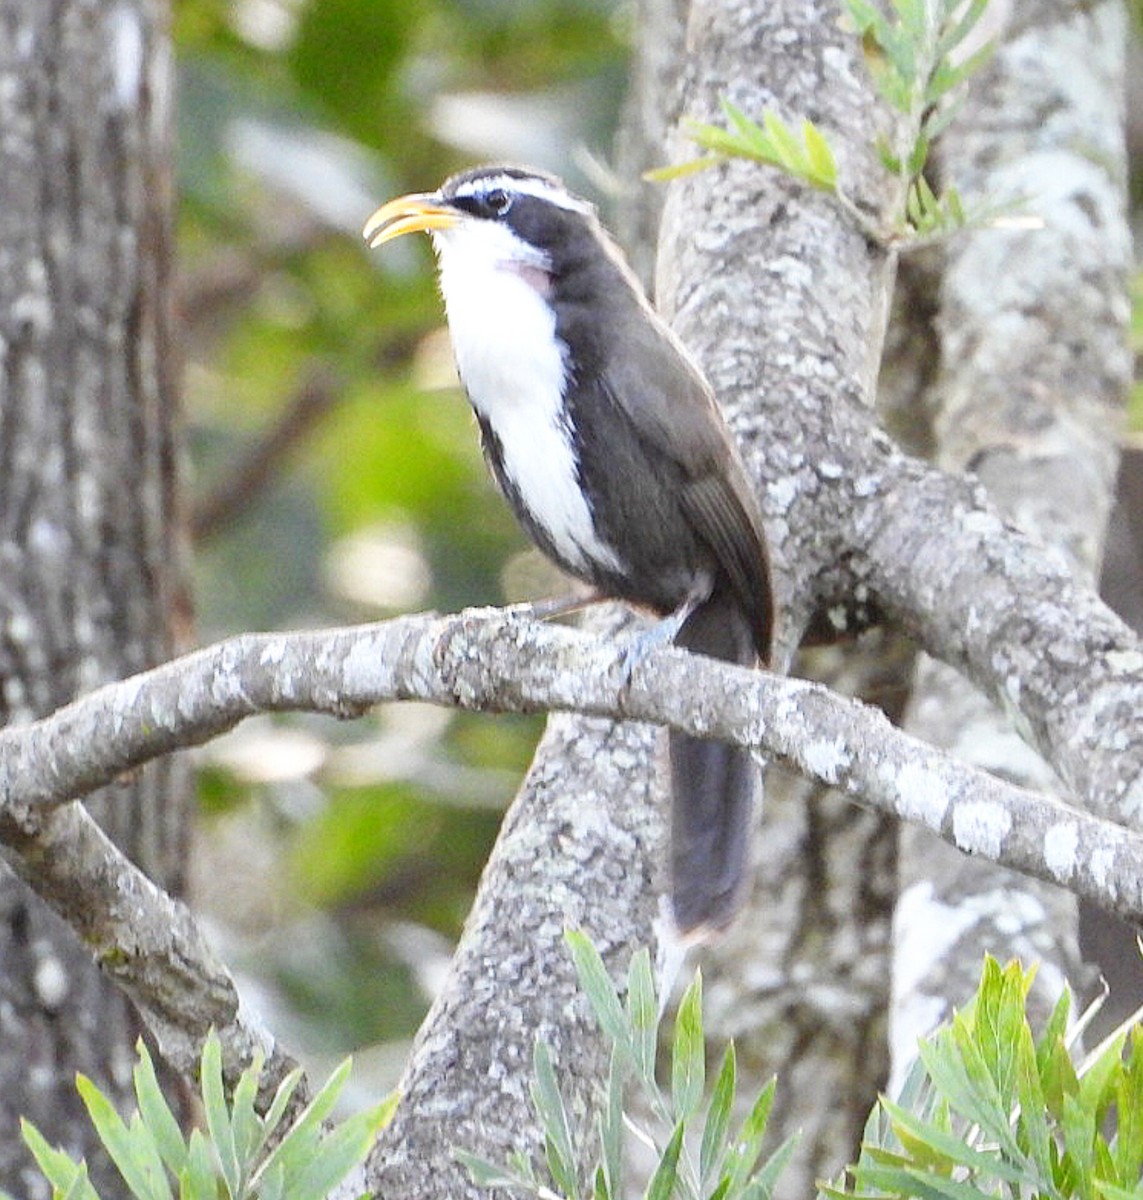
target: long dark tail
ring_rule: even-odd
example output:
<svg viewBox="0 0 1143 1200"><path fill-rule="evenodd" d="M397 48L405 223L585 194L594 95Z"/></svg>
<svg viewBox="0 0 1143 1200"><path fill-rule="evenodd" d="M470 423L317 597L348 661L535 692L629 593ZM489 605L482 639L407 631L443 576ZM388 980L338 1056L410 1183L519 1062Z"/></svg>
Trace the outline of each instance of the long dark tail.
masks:
<svg viewBox="0 0 1143 1200"><path fill-rule="evenodd" d="M760 771L748 751L719 742L703 740L672 731L670 738L672 785L671 856L672 868L672 902L676 924L683 934L705 929L714 932L727 927L739 906L745 881L753 806L761 785ZM676 644L693 652L742 665L755 665L757 658L750 622L729 586L723 581L686 621L676 639Z"/></svg>

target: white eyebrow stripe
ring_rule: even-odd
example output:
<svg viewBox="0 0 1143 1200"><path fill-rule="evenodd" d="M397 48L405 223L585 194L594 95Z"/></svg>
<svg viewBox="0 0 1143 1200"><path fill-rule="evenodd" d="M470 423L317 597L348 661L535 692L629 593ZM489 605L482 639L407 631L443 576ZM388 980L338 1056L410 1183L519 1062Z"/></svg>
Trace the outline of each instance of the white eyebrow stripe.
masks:
<svg viewBox="0 0 1143 1200"><path fill-rule="evenodd" d="M566 210L590 214L592 206L572 195L562 188L537 177L520 177L503 174L478 177L464 182L456 190L455 195L462 197L485 195L494 190L501 189L510 193L525 194L542 199Z"/></svg>

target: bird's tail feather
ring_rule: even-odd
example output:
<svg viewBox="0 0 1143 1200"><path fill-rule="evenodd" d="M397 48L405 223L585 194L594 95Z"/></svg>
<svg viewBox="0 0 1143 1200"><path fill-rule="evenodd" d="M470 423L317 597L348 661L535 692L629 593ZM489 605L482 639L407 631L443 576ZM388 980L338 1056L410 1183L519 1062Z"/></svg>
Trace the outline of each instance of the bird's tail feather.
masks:
<svg viewBox="0 0 1143 1200"><path fill-rule="evenodd" d="M729 925L741 901L746 878L753 807L761 786L760 770L748 751L721 742L704 740L673 731L670 737L672 788L671 854L673 915L681 934L716 932ZM757 660L750 623L729 586L716 587L709 598L695 608L678 633L676 644L693 652L742 665L754 665Z"/></svg>

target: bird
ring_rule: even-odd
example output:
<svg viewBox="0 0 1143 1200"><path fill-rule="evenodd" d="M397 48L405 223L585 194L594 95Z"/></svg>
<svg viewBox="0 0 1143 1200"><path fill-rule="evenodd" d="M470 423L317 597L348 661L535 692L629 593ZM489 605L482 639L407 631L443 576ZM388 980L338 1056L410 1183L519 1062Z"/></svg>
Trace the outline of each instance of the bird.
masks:
<svg viewBox="0 0 1143 1200"><path fill-rule="evenodd" d="M477 419L485 460L517 520L543 553L598 594L650 610L661 619L625 661L636 662L642 648L666 640L692 652L748 667L770 663L774 611L769 560L762 518L743 464L709 383L674 332L657 313L592 204L570 192L556 176L524 167L493 164L454 173L436 191L403 195L377 208L362 232L371 249L411 232L428 232L438 259L439 283L458 375ZM689 939L716 936L730 924L740 907L748 872L748 843L762 775L748 750L671 731L670 902L676 930Z"/></svg>

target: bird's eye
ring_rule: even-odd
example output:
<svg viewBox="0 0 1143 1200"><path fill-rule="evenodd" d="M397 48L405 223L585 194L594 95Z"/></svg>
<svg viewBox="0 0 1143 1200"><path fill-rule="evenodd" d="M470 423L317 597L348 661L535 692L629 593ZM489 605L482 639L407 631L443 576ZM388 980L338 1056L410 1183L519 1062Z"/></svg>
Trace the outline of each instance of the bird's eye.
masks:
<svg viewBox="0 0 1143 1200"><path fill-rule="evenodd" d="M486 203L490 212L496 216L502 216L506 214L512 205L512 198L506 190L498 188L489 192L486 197Z"/></svg>

